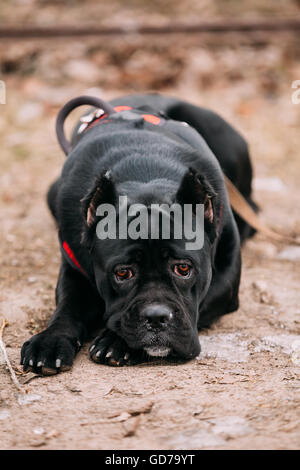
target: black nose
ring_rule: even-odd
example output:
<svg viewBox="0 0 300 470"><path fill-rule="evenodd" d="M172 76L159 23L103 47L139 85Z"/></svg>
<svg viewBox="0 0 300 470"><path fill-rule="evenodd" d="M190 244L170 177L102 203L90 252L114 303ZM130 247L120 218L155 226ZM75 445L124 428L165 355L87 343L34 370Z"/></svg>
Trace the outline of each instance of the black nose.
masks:
<svg viewBox="0 0 300 470"><path fill-rule="evenodd" d="M161 327L167 324L172 317L172 311L165 305L157 304L155 304L151 305L145 306L141 313L142 316L147 322L151 327Z"/></svg>

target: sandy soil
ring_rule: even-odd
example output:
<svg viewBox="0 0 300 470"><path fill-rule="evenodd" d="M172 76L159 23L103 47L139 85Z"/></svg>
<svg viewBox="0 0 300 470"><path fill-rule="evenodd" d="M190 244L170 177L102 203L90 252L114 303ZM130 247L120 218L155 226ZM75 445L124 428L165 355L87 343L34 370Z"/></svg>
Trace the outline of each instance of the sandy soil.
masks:
<svg viewBox="0 0 300 470"><path fill-rule="evenodd" d="M296 449L300 444L299 371L300 360L299 251L294 248L270 243L258 235L243 248L243 268L239 311L222 318L210 329L199 334L202 350L199 358L187 363L173 364L163 361L132 367L112 368L95 364L88 359L86 345L79 354L71 371L52 377L38 377L22 373L19 363L20 346L30 335L43 329L54 308L54 293L60 258L55 227L45 204L45 195L48 185L59 173L63 159L54 138L54 123L57 107L70 97L87 90L83 80L66 77L58 84L53 77L48 79L35 73L18 76L7 73L8 103L0 106L0 131L1 147L0 166L1 270L0 317L5 316L9 322L3 334L9 357L26 393L27 400L19 396L0 355L0 449ZM165 51L168 66L179 59L178 74L172 82L167 77L165 83L147 82L148 72L141 75L143 67L135 70L138 89L158 89L209 107L219 112L237 127L249 141L255 170L255 198L261 208L264 219L288 233L300 233L299 142L300 106L291 103L291 81L300 78L300 60L291 51L288 45L267 45L258 50L247 44L243 49L207 50L194 45L182 64L180 48L175 59L173 50ZM100 91L107 99L129 90L125 65L117 68L110 64L113 85L106 84ZM56 52L53 44L38 60L46 66ZM150 48L146 53L157 61L157 53ZM58 50L61 56L69 57L67 48Z"/></svg>

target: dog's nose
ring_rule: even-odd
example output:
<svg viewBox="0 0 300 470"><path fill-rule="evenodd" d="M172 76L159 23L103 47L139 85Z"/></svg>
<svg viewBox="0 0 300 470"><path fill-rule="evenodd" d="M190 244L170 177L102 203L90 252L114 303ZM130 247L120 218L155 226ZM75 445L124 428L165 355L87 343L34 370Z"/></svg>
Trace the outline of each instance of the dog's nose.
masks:
<svg viewBox="0 0 300 470"><path fill-rule="evenodd" d="M166 305L156 304L152 304L154 305L149 305L144 308L141 313L143 318L146 319L147 323L152 327L161 327L170 321L173 315L171 310Z"/></svg>

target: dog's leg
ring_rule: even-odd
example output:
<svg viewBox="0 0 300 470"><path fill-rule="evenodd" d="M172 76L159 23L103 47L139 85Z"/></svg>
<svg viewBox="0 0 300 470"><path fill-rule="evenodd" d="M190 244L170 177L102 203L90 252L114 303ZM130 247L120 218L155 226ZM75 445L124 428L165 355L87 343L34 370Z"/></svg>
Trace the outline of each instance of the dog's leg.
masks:
<svg viewBox="0 0 300 470"><path fill-rule="evenodd" d="M199 313L198 326L199 329L209 327L212 322L220 316L237 310L239 306L238 294L240 281L241 265L241 257L237 231L232 229L233 226L228 225L223 228L223 232L217 249L214 272L211 285L203 303L200 307Z"/></svg>
<svg viewBox="0 0 300 470"><path fill-rule="evenodd" d="M56 309L47 329L31 338L30 340L25 342L21 351L21 362L25 371L30 369L37 373L48 375L54 374L71 368L74 358L86 337L89 330L100 326L101 318L103 311L103 302L88 280L63 261L60 272L56 292Z"/></svg>

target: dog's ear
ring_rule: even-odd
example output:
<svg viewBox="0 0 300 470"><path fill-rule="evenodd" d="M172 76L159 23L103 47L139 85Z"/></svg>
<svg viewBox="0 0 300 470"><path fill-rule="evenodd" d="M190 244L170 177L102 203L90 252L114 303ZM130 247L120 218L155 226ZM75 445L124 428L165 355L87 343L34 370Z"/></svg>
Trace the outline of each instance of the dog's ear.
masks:
<svg viewBox="0 0 300 470"><path fill-rule="evenodd" d="M114 205L116 201L116 192L114 183L109 172L110 171L104 171L96 180L93 185L91 189L83 199L81 199L82 208L82 212L84 219L84 230L82 236L82 242L88 242L89 236L93 230L92 230L95 225L97 218L96 213L97 209L100 204L108 203Z"/></svg>
<svg viewBox="0 0 300 470"><path fill-rule="evenodd" d="M204 204L204 216L207 221L212 224L215 218L215 202L216 194L211 186L204 176L196 172L193 168L189 168L189 169L185 174L182 180L179 188L176 195L176 200L181 204Z"/></svg>

